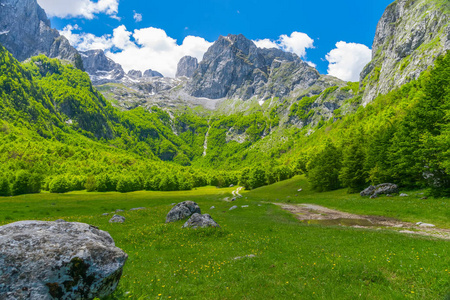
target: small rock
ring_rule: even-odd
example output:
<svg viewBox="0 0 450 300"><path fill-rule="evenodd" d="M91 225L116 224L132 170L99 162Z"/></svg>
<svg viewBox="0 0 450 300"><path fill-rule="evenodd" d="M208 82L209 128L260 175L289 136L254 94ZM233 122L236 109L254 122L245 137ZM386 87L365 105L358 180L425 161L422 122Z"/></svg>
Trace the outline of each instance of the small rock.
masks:
<svg viewBox="0 0 450 300"><path fill-rule="evenodd" d="M234 196L231 200L232 202L237 200L236 199Z"/></svg>
<svg viewBox="0 0 450 300"><path fill-rule="evenodd" d="M416 234L416 232L408 230L403 230L398 232L402 233L415 234Z"/></svg>
<svg viewBox="0 0 450 300"><path fill-rule="evenodd" d="M424 228L433 228L436 226L433 224L419 222L421 224L418 224L419 227Z"/></svg>
<svg viewBox="0 0 450 300"><path fill-rule="evenodd" d="M175 203L171 203L171 206L175 206L177 204Z"/></svg>
<svg viewBox="0 0 450 300"><path fill-rule="evenodd" d="M302 190L301 188L296 191L300 192L302 191Z"/></svg>
<svg viewBox="0 0 450 300"><path fill-rule="evenodd" d="M125 211L121 209L118 209L114 212L118 213L119 212L123 212Z"/></svg>
<svg viewBox="0 0 450 300"><path fill-rule="evenodd" d="M235 209L239 207L236 206L233 206L229 209L230 211Z"/></svg>
<svg viewBox="0 0 450 300"><path fill-rule="evenodd" d="M425 200L429 198L427 197L424 197L420 198L420 200Z"/></svg>
<svg viewBox="0 0 450 300"><path fill-rule="evenodd" d="M374 193L375 189L376 188L372 185L369 186L369 187L360 192L360 195L363 196L370 196Z"/></svg>
<svg viewBox="0 0 450 300"><path fill-rule="evenodd" d="M232 184L228 187L234 187L234 184Z"/></svg>
<svg viewBox="0 0 450 300"><path fill-rule="evenodd" d="M377 194L374 194L370 196L370 199L373 199L378 198Z"/></svg>
<svg viewBox="0 0 450 300"><path fill-rule="evenodd" d="M229 201L229 197L225 197L223 200L228 202Z"/></svg>
<svg viewBox="0 0 450 300"><path fill-rule="evenodd" d="M402 228L403 226L403 224L398 224L393 226L395 228Z"/></svg>
<svg viewBox="0 0 450 300"><path fill-rule="evenodd" d="M253 258L257 256L253 254L249 254L251 255L246 255L242 257L240 256L234 258L234 260L238 260L244 258Z"/></svg>
<svg viewBox="0 0 450 300"><path fill-rule="evenodd" d="M250 206L248 205L244 205L240 207L244 208L248 208Z"/></svg>
<svg viewBox="0 0 450 300"><path fill-rule="evenodd" d="M175 205L166 216L166 223L173 222L187 218L191 216L195 213L201 214L201 211L197 203L196 203L192 201L185 201Z"/></svg>
<svg viewBox="0 0 450 300"><path fill-rule="evenodd" d="M210 209L211 210L215 209L215 206L211 206Z"/></svg>
<svg viewBox="0 0 450 300"><path fill-rule="evenodd" d="M260 207L263 205L259 204L257 205Z"/></svg>
<svg viewBox="0 0 450 300"><path fill-rule="evenodd" d="M125 217L118 215L114 215L109 221L109 223L124 223L125 219Z"/></svg>
<svg viewBox="0 0 450 300"><path fill-rule="evenodd" d="M410 195L403 193L402 193L398 196L403 197L407 197Z"/></svg>
<svg viewBox="0 0 450 300"><path fill-rule="evenodd" d="M57 219L59 220L54 221L58 223L63 223L68 222L62 219Z"/></svg>
<svg viewBox="0 0 450 300"><path fill-rule="evenodd" d="M212 218L209 214L205 214L203 215L198 213L194 213L188 221L184 224L182 228L188 228L186 227L195 228L202 227L200 228L211 227L220 227Z"/></svg>
<svg viewBox="0 0 450 300"><path fill-rule="evenodd" d="M109 216L109 213L103 213L102 216Z"/></svg>
<svg viewBox="0 0 450 300"><path fill-rule="evenodd" d="M139 208L133 208L129 210L131 211L143 210L147 209L144 207L137 207Z"/></svg>
<svg viewBox="0 0 450 300"><path fill-rule="evenodd" d="M390 194L386 194L386 197L394 197Z"/></svg>

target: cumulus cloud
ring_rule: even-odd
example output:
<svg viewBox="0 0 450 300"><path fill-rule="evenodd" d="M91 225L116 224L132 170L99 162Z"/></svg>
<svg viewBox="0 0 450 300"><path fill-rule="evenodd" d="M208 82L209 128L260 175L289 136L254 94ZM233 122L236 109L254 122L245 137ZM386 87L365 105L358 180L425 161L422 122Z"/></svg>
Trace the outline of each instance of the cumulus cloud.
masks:
<svg viewBox="0 0 450 300"><path fill-rule="evenodd" d="M257 47L262 48L276 48L281 49L285 51L295 53L300 57L305 58L306 56L306 49L314 48L314 40L310 38L307 34L299 32L293 32L290 36L286 35L281 35L278 40L274 41L267 39L257 40L253 41Z"/></svg>
<svg viewBox="0 0 450 300"><path fill-rule="evenodd" d="M54 16L62 18L79 17L89 19L93 19L95 15L103 13L109 15L113 18L120 19L117 17L119 2L119 0L99 0L95 2L90 0L72 0L68 1L54 0L38 0L39 5L43 8L49 16Z"/></svg>
<svg viewBox="0 0 450 300"><path fill-rule="evenodd" d="M136 11L132 11L134 12L134 16L133 17L136 23L141 22L143 18L142 15L142 14L136 12Z"/></svg>
<svg viewBox="0 0 450 300"><path fill-rule="evenodd" d="M151 27L134 30L133 32L128 31L123 24L114 29L112 34L106 35L100 37L87 33L80 32L79 27L69 26L65 27L60 33L66 36L69 40L77 49L82 50L101 49L105 51L106 55L121 65L126 72L132 69L144 71L148 69L152 69L162 73L165 76L174 77L175 75L178 62L182 57L187 55L195 57L201 62L203 55L212 44L201 37L191 36L187 36L179 46L176 39L169 37L164 30Z"/></svg>
<svg viewBox="0 0 450 300"><path fill-rule="evenodd" d="M336 44L336 48L332 50L326 55L326 59L329 63L328 70L328 74L346 81L358 81L360 73L367 64L371 61L372 51L366 46L362 44L352 43L348 43L341 41Z"/></svg>

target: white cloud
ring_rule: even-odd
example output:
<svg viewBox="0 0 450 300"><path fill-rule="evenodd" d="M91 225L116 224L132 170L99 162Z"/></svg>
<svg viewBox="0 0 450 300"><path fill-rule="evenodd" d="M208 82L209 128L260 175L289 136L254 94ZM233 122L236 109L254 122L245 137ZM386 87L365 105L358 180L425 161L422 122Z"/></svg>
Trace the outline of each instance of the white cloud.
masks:
<svg viewBox="0 0 450 300"><path fill-rule="evenodd" d="M68 1L56 0L38 0L39 5L43 8L49 16L54 16L62 18L75 17L80 17L89 19L93 19L95 15L103 13L111 16L112 18L121 19L117 17L119 2L119 0L99 0L95 2L88 0L72 0Z"/></svg>
<svg viewBox="0 0 450 300"><path fill-rule="evenodd" d="M132 69L144 71L148 69L152 69L157 71L168 77L174 77L175 75L178 62L183 56L187 55L195 57L201 62L204 54L212 44L201 37L191 36L187 36L180 46L176 40L168 36L164 30L152 27L139 29L132 32L128 31L123 24L113 30L113 34L100 37L87 33L77 33L75 26L67 26L62 32L77 49L82 50L101 49L105 51L106 55L121 65L126 72Z"/></svg>
<svg viewBox="0 0 450 300"><path fill-rule="evenodd" d="M299 32L293 32L290 36L286 35L281 35L278 40L274 41L267 39L257 40L253 41L257 47L262 48L276 48L281 49L287 52L291 52L297 54L299 57L304 58L306 57L306 49L314 48L314 40L310 38L307 34Z"/></svg>
<svg viewBox="0 0 450 300"><path fill-rule="evenodd" d="M136 23L141 22L143 18L142 14L135 12L137 11L132 11L134 12L134 16L133 17Z"/></svg>
<svg viewBox="0 0 450 300"><path fill-rule="evenodd" d="M358 81L360 73L367 64L371 61L372 51L366 46L362 44L352 43L348 43L341 41L336 44L336 48L332 50L326 55L326 59L329 63L328 70L328 74L346 81Z"/></svg>
<svg viewBox="0 0 450 300"><path fill-rule="evenodd" d="M308 61L305 62L310 66L314 68L318 67L317 66L315 63Z"/></svg>

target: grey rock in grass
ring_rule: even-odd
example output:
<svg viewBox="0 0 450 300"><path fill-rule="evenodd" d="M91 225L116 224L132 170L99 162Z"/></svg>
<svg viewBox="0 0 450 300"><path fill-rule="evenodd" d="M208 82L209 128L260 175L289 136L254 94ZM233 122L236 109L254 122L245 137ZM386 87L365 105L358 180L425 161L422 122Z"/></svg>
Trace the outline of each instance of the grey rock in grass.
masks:
<svg viewBox="0 0 450 300"><path fill-rule="evenodd" d="M211 210L215 209L215 206L211 206L210 209Z"/></svg>
<svg viewBox="0 0 450 300"><path fill-rule="evenodd" d="M248 208L250 206L248 205L244 205L240 207L244 208Z"/></svg>
<svg viewBox="0 0 450 300"><path fill-rule="evenodd" d="M194 213L190 218L183 226L183 228L188 228L186 227L195 228L216 227L220 227L212 218L209 214L205 214L203 215L198 213Z"/></svg>
<svg viewBox="0 0 450 300"><path fill-rule="evenodd" d="M231 198L232 203L234 201L236 201L236 197L235 197Z"/></svg>
<svg viewBox="0 0 450 300"><path fill-rule="evenodd" d="M125 217L118 215L114 215L109 221L109 223L124 223L125 221Z"/></svg>
<svg viewBox="0 0 450 300"><path fill-rule="evenodd" d="M376 194L374 194L370 196L370 199L373 199L378 198L378 195Z"/></svg>
<svg viewBox="0 0 450 300"><path fill-rule="evenodd" d="M22 221L0 227L0 299L10 300L23 299L84 299L103 298L114 292L122 274L122 270L128 255L114 245L114 241L108 233L88 224L67 222Z"/></svg>
<svg viewBox="0 0 450 300"><path fill-rule="evenodd" d="M234 258L234 260L237 260L245 258L253 258L257 256L253 254L249 254L251 255L246 255L242 257L240 256Z"/></svg>
<svg viewBox="0 0 450 300"><path fill-rule="evenodd" d="M201 214L201 210L197 203L196 203L192 201L185 201L175 205L166 216L166 223L173 222L187 218L191 216L195 213Z"/></svg>
<svg viewBox="0 0 450 300"><path fill-rule="evenodd" d="M133 208L129 210L131 211L143 210L147 209L144 207L137 207L139 208Z"/></svg>
<svg viewBox="0 0 450 300"><path fill-rule="evenodd" d="M403 197L407 197L410 195L403 193L402 193L398 196Z"/></svg>
<svg viewBox="0 0 450 300"><path fill-rule="evenodd" d="M109 213L103 213L102 216L109 216Z"/></svg>
<svg viewBox="0 0 450 300"><path fill-rule="evenodd" d="M237 206L233 206L229 209L230 211L238 208Z"/></svg>
<svg viewBox="0 0 450 300"><path fill-rule="evenodd" d="M118 213L119 212L123 212L125 210L119 209L118 209L114 212Z"/></svg>
<svg viewBox="0 0 450 300"><path fill-rule="evenodd" d="M370 186L361 192L360 193L361 196L382 195L380 194L394 194L398 193L398 186L394 184L390 183L384 183L376 186Z"/></svg>

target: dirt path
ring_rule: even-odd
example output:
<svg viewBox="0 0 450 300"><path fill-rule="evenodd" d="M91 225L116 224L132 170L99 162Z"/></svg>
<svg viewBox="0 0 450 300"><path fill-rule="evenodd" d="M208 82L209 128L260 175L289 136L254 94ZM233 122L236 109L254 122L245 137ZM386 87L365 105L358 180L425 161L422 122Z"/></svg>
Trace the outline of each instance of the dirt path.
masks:
<svg viewBox="0 0 450 300"><path fill-rule="evenodd" d="M272 203L296 215L297 219L305 223L322 225L327 226L336 225L357 228L371 228L395 230L402 233L436 237L450 240L450 229L445 229L433 227L431 228L424 227L411 223L399 221L395 219L378 216L369 216L352 214L327 208L322 206L311 204L296 204ZM422 224L422 226L426 226L429 224Z"/></svg>

